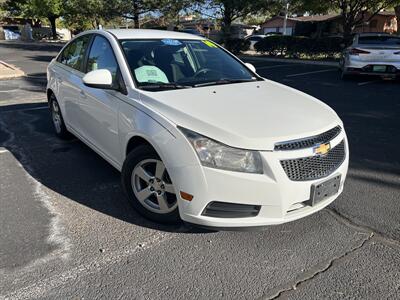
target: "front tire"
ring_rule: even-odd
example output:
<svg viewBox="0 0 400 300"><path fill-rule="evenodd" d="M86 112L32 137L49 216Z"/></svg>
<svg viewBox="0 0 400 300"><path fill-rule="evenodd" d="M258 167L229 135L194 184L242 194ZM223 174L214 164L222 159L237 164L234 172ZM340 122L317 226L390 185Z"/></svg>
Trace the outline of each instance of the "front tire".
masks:
<svg viewBox="0 0 400 300"><path fill-rule="evenodd" d="M138 213L147 218L153 221L160 223L174 224L180 221L177 198L174 187L164 164L161 159L152 147L146 145L142 145L132 150L127 156L122 169L122 185L129 202Z"/></svg>
<svg viewBox="0 0 400 300"><path fill-rule="evenodd" d="M53 93L49 98L50 109L52 120L54 126L55 132L58 137L62 139L69 139L71 136L66 127L64 121L60 107L56 98Z"/></svg>

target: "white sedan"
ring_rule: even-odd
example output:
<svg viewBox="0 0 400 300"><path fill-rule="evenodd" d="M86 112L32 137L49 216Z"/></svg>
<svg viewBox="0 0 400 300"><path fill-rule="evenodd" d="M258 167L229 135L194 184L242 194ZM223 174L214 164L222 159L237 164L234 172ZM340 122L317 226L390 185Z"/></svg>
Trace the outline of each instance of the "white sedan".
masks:
<svg viewBox="0 0 400 300"><path fill-rule="evenodd" d="M333 110L317 99L291 88L260 77L252 65L246 64L216 44L202 37L176 32L148 30L102 30L84 32L68 43L48 67L47 94L56 134L64 139L74 134L122 173L122 185L129 201L138 212L151 220L167 223L182 221L208 227L230 229L278 224L298 219L319 211L337 198L342 191L348 167L348 143L342 122Z"/></svg>
<svg viewBox="0 0 400 300"><path fill-rule="evenodd" d="M351 75L376 75L394 78L400 75L400 36L393 35L385 33L362 33L355 35L352 45L344 50L340 62L340 67L343 80L344 79Z"/></svg>

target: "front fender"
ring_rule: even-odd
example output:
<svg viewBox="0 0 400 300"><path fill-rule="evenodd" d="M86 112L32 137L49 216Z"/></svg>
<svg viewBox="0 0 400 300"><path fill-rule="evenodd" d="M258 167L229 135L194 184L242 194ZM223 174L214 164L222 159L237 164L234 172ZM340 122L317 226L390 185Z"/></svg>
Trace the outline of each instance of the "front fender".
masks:
<svg viewBox="0 0 400 300"><path fill-rule="evenodd" d="M120 107L119 120L119 132L121 148L122 165L126 157L127 146L132 137L141 137L151 144L161 158L168 169L179 168L185 166L200 165L197 155L191 145L179 130L171 124L163 124L151 116L146 112L138 108L122 102Z"/></svg>

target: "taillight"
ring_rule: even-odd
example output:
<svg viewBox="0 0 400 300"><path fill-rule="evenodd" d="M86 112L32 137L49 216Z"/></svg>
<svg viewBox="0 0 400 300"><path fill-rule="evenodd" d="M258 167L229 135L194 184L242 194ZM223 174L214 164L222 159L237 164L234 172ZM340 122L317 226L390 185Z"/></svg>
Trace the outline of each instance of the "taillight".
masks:
<svg viewBox="0 0 400 300"><path fill-rule="evenodd" d="M369 53L371 52L367 51L360 49L356 48L352 48L349 52L350 55L368 54L371 54Z"/></svg>

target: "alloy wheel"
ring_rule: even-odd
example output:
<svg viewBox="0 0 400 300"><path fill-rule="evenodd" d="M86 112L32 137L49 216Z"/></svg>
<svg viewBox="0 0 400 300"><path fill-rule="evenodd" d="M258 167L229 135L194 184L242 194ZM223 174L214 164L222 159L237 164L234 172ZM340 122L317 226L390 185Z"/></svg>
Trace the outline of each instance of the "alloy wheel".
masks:
<svg viewBox="0 0 400 300"><path fill-rule="evenodd" d="M163 162L157 159L147 159L138 163L132 172L131 181L133 192L138 200L146 209L159 214L164 214L174 211L178 204L177 199L173 185Z"/></svg>

